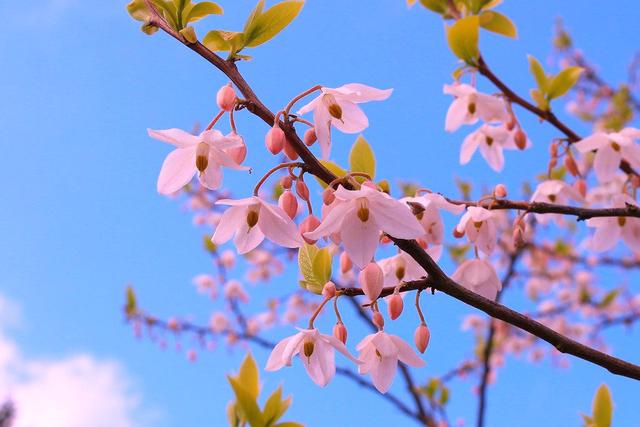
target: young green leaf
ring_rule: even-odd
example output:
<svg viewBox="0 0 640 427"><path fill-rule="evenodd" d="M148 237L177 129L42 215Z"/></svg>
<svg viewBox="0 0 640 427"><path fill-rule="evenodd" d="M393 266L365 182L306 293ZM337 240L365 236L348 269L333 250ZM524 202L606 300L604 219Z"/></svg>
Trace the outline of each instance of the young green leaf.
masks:
<svg viewBox="0 0 640 427"><path fill-rule="evenodd" d="M517 38L517 30L515 24L506 16L500 13L493 11L484 11L479 16L479 22L481 27L489 31L512 38Z"/></svg>
<svg viewBox="0 0 640 427"><path fill-rule="evenodd" d="M581 67L574 66L570 66L559 72L550 82L547 91L547 95L549 99L555 99L564 95L577 83L583 70Z"/></svg>
<svg viewBox="0 0 640 427"><path fill-rule="evenodd" d="M532 55L528 55L528 59L531 73L534 77L536 81L538 87L540 91L543 95L547 93L548 78L542 66L538 60Z"/></svg>
<svg viewBox="0 0 640 427"><path fill-rule="evenodd" d="M285 423L280 423L274 426L275 427L305 427L304 425L299 423L293 422L283 422Z"/></svg>
<svg viewBox="0 0 640 427"><path fill-rule="evenodd" d="M259 373L257 365L251 353L249 353L245 356L236 379L241 383L248 393L255 398L256 400L259 394Z"/></svg>
<svg viewBox="0 0 640 427"><path fill-rule="evenodd" d="M610 427L612 420L613 404L609 388L603 383L598 389L595 395L592 405L593 416L592 416L594 427Z"/></svg>
<svg viewBox="0 0 640 427"><path fill-rule="evenodd" d="M320 159L320 163L331 172L338 177L342 177L346 175L347 171L334 162L331 161L321 160ZM322 188L326 188L327 184L323 181L316 177L316 179L322 187Z"/></svg>
<svg viewBox="0 0 640 427"><path fill-rule="evenodd" d="M323 248L316 253L313 260L312 267L314 276L317 280L316 284L323 286L330 280L332 271L332 258L328 248Z"/></svg>
<svg viewBox="0 0 640 427"><path fill-rule="evenodd" d="M273 425L281 417L284 412L281 408L281 402L282 388L280 385L270 396L266 402L264 407L263 414L265 421L269 425Z"/></svg>
<svg viewBox="0 0 640 427"><path fill-rule="evenodd" d="M243 33L219 30L213 30L206 34L202 42L207 48L213 51L237 51L243 43Z"/></svg>
<svg viewBox="0 0 640 427"><path fill-rule="evenodd" d="M472 65L476 63L479 56L479 50L478 46L479 36L479 17L474 15L459 19L447 30L447 39L451 50L457 57Z"/></svg>
<svg viewBox="0 0 640 427"><path fill-rule="evenodd" d="M356 140L351 149L349 156L350 171L355 172L362 172L368 174L372 180L375 176L376 166L375 156L371 147L363 136L361 134Z"/></svg>
<svg viewBox="0 0 640 427"><path fill-rule="evenodd" d="M265 423L261 412L255 397L250 393L240 381L228 375L228 380L231 385L236 396L236 400L240 409L251 427L265 427Z"/></svg>
<svg viewBox="0 0 640 427"><path fill-rule="evenodd" d="M224 10L217 4L212 2L205 1L196 4L190 3L184 8L183 13L183 24L185 25L192 22L195 22L211 14L222 15Z"/></svg>
<svg viewBox="0 0 640 427"><path fill-rule="evenodd" d="M247 19L245 23L245 25L243 29L243 33L248 34L250 29L254 24L256 19L261 15L264 8L264 0L260 0L252 12Z"/></svg>
<svg viewBox="0 0 640 427"><path fill-rule="evenodd" d="M420 0L420 3L426 8L432 11L440 14L444 14L447 10L447 0Z"/></svg>
<svg viewBox="0 0 640 427"><path fill-rule="evenodd" d="M269 9L255 18L245 32L245 47L254 47L267 42L289 25L294 20L301 10L304 4L303 0L292 0L279 3L273 6Z"/></svg>
<svg viewBox="0 0 640 427"><path fill-rule="evenodd" d="M313 269L313 262L318 250L317 246L304 243L302 247L299 248L298 256L298 260L299 270L306 282L316 282L315 277Z"/></svg>

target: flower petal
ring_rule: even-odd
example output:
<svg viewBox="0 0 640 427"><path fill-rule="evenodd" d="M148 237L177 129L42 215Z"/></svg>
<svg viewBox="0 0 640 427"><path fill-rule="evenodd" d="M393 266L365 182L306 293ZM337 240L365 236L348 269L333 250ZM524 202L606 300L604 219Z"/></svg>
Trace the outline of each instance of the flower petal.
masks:
<svg viewBox="0 0 640 427"><path fill-rule="evenodd" d="M275 371L280 369L286 365L286 362L283 357L284 351L287 345L292 337L287 337L276 344L271 353L266 364L265 369L267 371Z"/></svg>
<svg viewBox="0 0 640 427"><path fill-rule="evenodd" d="M170 128L172 129L160 130L147 129L148 135L155 139L172 144L179 148L187 148L198 144L201 138L183 130L175 128Z"/></svg>
<svg viewBox="0 0 640 427"><path fill-rule="evenodd" d="M402 362L408 365L415 367L421 367L426 364L417 354L412 347L399 337L394 335L390 335L391 339L398 349L398 359Z"/></svg>
<svg viewBox="0 0 640 427"><path fill-rule="evenodd" d="M230 208L229 208L223 213L212 237L212 242L217 245L221 245L229 240L240 226L240 222L246 221L246 209L239 206L235 206Z"/></svg>
<svg viewBox="0 0 640 427"><path fill-rule="evenodd" d="M256 226L249 228L247 222L243 220L235 235L234 242L239 254L244 254L256 248L264 239L264 235L259 226Z"/></svg>
<svg viewBox="0 0 640 427"><path fill-rule="evenodd" d="M347 101L338 101L339 104L342 110L342 116L341 120L333 118L331 121L336 128L342 132L351 134L361 132L369 126L369 122L367 117L360 107L355 104L355 103Z"/></svg>
<svg viewBox="0 0 640 427"><path fill-rule="evenodd" d="M302 241L300 234L296 225L280 207L271 205L267 203L263 203L259 213L258 226L265 236L275 243L281 246L291 248L296 248L302 246Z"/></svg>
<svg viewBox="0 0 640 427"><path fill-rule="evenodd" d="M164 160L157 182L157 191L162 194L172 194L179 190L185 185L190 182L197 170L195 161L196 151L192 146L188 148L179 148L172 151Z"/></svg>
<svg viewBox="0 0 640 427"><path fill-rule="evenodd" d="M371 217L365 222L361 221L352 209L343 219L340 230L340 234L346 251L349 255L355 265L362 269L372 260L378 245L380 236L380 230L374 219Z"/></svg>

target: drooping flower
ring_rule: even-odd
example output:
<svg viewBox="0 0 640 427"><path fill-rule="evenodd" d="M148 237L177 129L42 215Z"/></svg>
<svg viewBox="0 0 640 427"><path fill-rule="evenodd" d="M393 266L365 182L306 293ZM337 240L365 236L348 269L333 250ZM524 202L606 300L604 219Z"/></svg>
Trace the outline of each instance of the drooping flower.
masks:
<svg viewBox="0 0 640 427"><path fill-rule="evenodd" d="M314 121L316 137L320 144L323 159L327 159L330 153L331 145L331 134L330 130L332 126L345 133L351 134L360 132L367 128L369 123L367 117L357 104L372 101L381 101L387 99L391 94L393 89L382 90L356 83L352 83L336 88L321 87L321 94L299 110L297 114L301 115L314 110Z"/></svg>
<svg viewBox="0 0 640 427"><path fill-rule="evenodd" d="M582 201L583 199L582 195L574 188L565 182L560 180L547 180L538 185L531 198L531 202L540 202L564 205L568 205L570 200L578 201ZM562 215L558 214L534 214L538 222L545 224L551 219L558 221L562 219Z"/></svg>
<svg viewBox="0 0 640 427"><path fill-rule="evenodd" d="M358 368L360 374L364 375L369 374L376 389L382 393L386 393L389 389L396 374L399 361L414 367L421 367L426 364L407 343L397 336L388 334L383 331L379 331L364 338L356 347L359 352L359 359L362 363Z"/></svg>
<svg viewBox="0 0 640 427"><path fill-rule="evenodd" d="M419 279L428 276L426 272L410 255L401 250L398 254L378 261L379 264L382 269L384 277L384 286L394 286L403 281L405 282ZM436 262L440 254L441 246L426 249L426 251Z"/></svg>
<svg viewBox="0 0 640 427"><path fill-rule="evenodd" d="M464 261L457 269L451 277L456 282L466 288L490 300L495 300L498 292L502 289L502 285L493 266L485 260L475 258Z"/></svg>
<svg viewBox="0 0 640 427"><path fill-rule="evenodd" d="M348 190L341 186L335 191L335 201L327 208L331 208L322 221L321 225L312 232L305 233L305 237L315 240L338 232L344 245L345 250L356 265L362 269L372 260L378 245L381 231L385 232L394 237L404 239L412 239L420 237L424 232L421 226L406 204L395 199L384 193L363 185L360 190Z"/></svg>
<svg viewBox="0 0 640 427"><path fill-rule="evenodd" d="M455 97L447 112L445 127L446 132L452 132L456 130L461 126L465 124L469 125L474 124L480 119L487 123L498 122L506 122L509 118L504 101L500 98L478 92L475 87L467 84L454 84L452 85L444 85L443 92Z"/></svg>
<svg viewBox="0 0 640 427"><path fill-rule="evenodd" d="M612 180L615 176L620 164L621 160L626 160L633 168L640 168L640 147L634 140L640 138L640 129L632 128L626 128L618 132L608 133L602 132L598 132L573 144L582 153L587 153L596 150L593 167L597 178L602 183Z"/></svg>
<svg viewBox="0 0 640 427"><path fill-rule="evenodd" d="M460 164L464 165L468 163L475 152L479 148L481 154L488 164L494 171L499 172L503 169L504 163L504 158L503 149L515 149L516 147L508 130L502 126L493 126L485 124L475 131L466 137L461 147L460 156Z"/></svg>
<svg viewBox="0 0 640 427"><path fill-rule="evenodd" d="M157 190L162 194L171 194L179 190L190 181L197 172L199 179L204 188L215 189L220 188L222 181L222 166L238 170L248 170L248 167L240 166L231 156L230 151L238 147L240 143L237 138L224 137L218 130L207 130L197 136L176 128L164 130L156 130L148 129L148 133L151 137L173 145L177 148L166 157L161 169L157 184Z"/></svg>
<svg viewBox="0 0 640 427"><path fill-rule="evenodd" d="M469 241L474 244L479 250L487 255L491 255L497 243L498 234L497 231L497 219L493 212L482 207L470 206L462 217L456 227L456 231L461 234L466 234Z"/></svg>
<svg viewBox="0 0 640 427"><path fill-rule="evenodd" d="M465 210L465 206L449 203L442 195L435 193L426 193L419 196L403 198L402 201L406 202L415 207L413 204L419 204L418 209L415 213L416 217L424 229L425 233L422 237L427 244L434 245L443 245L444 229L443 221L439 211L441 209L445 210L457 215L461 213Z"/></svg>
<svg viewBox="0 0 640 427"><path fill-rule="evenodd" d="M633 217L597 217L586 220L587 226L596 228L594 234L591 240L591 248L597 252L606 251L616 246L621 237L630 249L636 253L640 253L640 219ZM624 208L627 204L635 206L638 206L637 202L629 196L625 194L619 194L612 197L613 208Z"/></svg>
<svg viewBox="0 0 640 427"><path fill-rule="evenodd" d="M299 354L307 372L314 383L322 387L326 386L335 374L335 349L356 363L360 363L348 351L342 342L333 336L319 333L317 329L302 329L298 328L300 332L279 342L273 349L265 367L266 371L276 371L285 366L291 366L293 357Z"/></svg>
<svg viewBox="0 0 640 427"><path fill-rule="evenodd" d="M223 214L212 238L212 242L218 245L231 239L235 235L234 242L240 255L246 253L257 247L266 237L278 245L290 248L296 248L302 246L302 240L295 224L287 214L279 207L265 202L257 196L238 200L222 199L215 203L230 206Z"/></svg>

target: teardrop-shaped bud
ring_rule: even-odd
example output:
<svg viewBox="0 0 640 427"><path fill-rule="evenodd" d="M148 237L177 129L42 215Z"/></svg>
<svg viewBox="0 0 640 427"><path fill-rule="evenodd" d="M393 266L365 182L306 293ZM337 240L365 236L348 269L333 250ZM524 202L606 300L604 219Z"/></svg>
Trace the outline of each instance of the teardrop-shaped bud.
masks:
<svg viewBox="0 0 640 427"><path fill-rule="evenodd" d="M291 160L294 161L299 158L298 154L294 148L293 144L292 144L287 140L285 138L284 147L284 151L285 155Z"/></svg>
<svg viewBox="0 0 640 427"><path fill-rule="evenodd" d="M333 336L344 344L346 344L348 334L347 330L345 326L342 322L339 321L334 325L333 330Z"/></svg>
<svg viewBox="0 0 640 427"><path fill-rule="evenodd" d="M526 242L525 239L526 223L522 218L518 218L514 224L512 235L513 243L516 248L523 247Z"/></svg>
<svg viewBox="0 0 640 427"><path fill-rule="evenodd" d="M303 238L307 243L311 245L315 244L318 240L313 240L305 237L305 233L314 231L321 223L319 219L313 215L309 215L308 217L303 220L300 224L300 232Z"/></svg>
<svg viewBox="0 0 640 427"><path fill-rule="evenodd" d="M317 140L317 137L314 126L305 131L303 139L304 139L304 143L308 146L312 146Z"/></svg>
<svg viewBox="0 0 640 427"><path fill-rule="evenodd" d="M335 196L334 191L332 188L328 187L323 191L322 198L323 196L323 203L326 205L330 205L335 200Z"/></svg>
<svg viewBox="0 0 640 427"><path fill-rule="evenodd" d="M353 265L352 261L349 256L347 252L342 252L340 256L340 270L342 274L345 274L352 269Z"/></svg>
<svg viewBox="0 0 640 427"><path fill-rule="evenodd" d="M288 175L283 177L280 180L280 185L281 185L283 189L287 190L291 189L292 183L293 182L291 176Z"/></svg>
<svg viewBox="0 0 640 427"><path fill-rule="evenodd" d="M302 200L307 201L309 200L310 195L309 190L305 182L300 179L298 179L295 184L296 193Z"/></svg>
<svg viewBox="0 0 640 427"><path fill-rule="evenodd" d="M297 214L298 210L298 204L296 196L289 190L285 190L280 196L278 200L278 204L280 208L284 210L291 219L294 219Z"/></svg>
<svg viewBox="0 0 640 427"><path fill-rule="evenodd" d="M236 101L237 97L231 83L221 87L217 93L216 100L219 108L227 112L232 110L235 106Z"/></svg>
<svg viewBox="0 0 640 427"><path fill-rule="evenodd" d="M326 299L332 298L335 297L336 293L336 288L335 284L331 281L328 281L324 286L322 290L322 296Z"/></svg>
<svg viewBox="0 0 640 427"><path fill-rule="evenodd" d="M416 329L414 335L414 342L416 347L420 353L424 353L429 343L430 337L430 332L426 324L420 324Z"/></svg>
<svg viewBox="0 0 640 427"><path fill-rule="evenodd" d="M572 156L565 156L564 161L564 165L566 169L572 176L576 177L580 175L577 164Z"/></svg>
<svg viewBox="0 0 640 427"><path fill-rule="evenodd" d="M401 295L397 294L392 294L388 300L388 310L389 316L392 320L396 320L399 317L403 310L403 299Z"/></svg>
<svg viewBox="0 0 640 427"><path fill-rule="evenodd" d="M505 185L503 184L497 184L494 189L494 193L495 197L499 198L503 198L507 197L507 189Z"/></svg>
<svg viewBox="0 0 640 427"><path fill-rule="evenodd" d="M359 273L359 283L364 293L368 298L370 302L376 301L383 289L383 272L380 266L375 262L371 262Z"/></svg>
<svg viewBox="0 0 640 427"><path fill-rule="evenodd" d="M228 155L238 164L242 164L246 158L247 152L247 147L242 136L233 133L229 135L234 138L238 141L238 145L232 147L227 150Z"/></svg>
<svg viewBox="0 0 640 427"><path fill-rule="evenodd" d="M460 238L464 237L465 233L465 230L459 230L456 226L453 230L453 237L456 238Z"/></svg>
<svg viewBox="0 0 640 427"><path fill-rule="evenodd" d="M578 179L574 184L574 188L583 196L581 197L586 197L587 191L587 185L585 180L583 179Z"/></svg>
<svg viewBox="0 0 640 427"><path fill-rule="evenodd" d="M375 311L373 314L372 319L373 324L381 331L384 327L384 319L382 315L379 311Z"/></svg>
<svg viewBox="0 0 640 427"><path fill-rule="evenodd" d="M514 136L514 140L515 144L520 150L524 150L526 148L527 142L527 136L522 129L518 129L515 134Z"/></svg>
<svg viewBox="0 0 640 427"><path fill-rule="evenodd" d="M271 153L275 155L279 153L283 150L286 140L284 132L279 126L275 125L266 133L265 139L265 146Z"/></svg>

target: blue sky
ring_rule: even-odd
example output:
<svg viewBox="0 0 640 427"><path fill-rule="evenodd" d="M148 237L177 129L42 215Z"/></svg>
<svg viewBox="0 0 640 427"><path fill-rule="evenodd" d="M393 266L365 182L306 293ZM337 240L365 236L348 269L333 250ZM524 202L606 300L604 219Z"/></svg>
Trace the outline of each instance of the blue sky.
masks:
<svg viewBox="0 0 640 427"><path fill-rule="evenodd" d="M145 306L159 315L187 314L204 323L215 306L194 291L190 278L210 269L210 262L201 248L201 235L178 204L155 193L155 179L168 148L146 137L145 128L190 127L195 121L206 122L215 111L215 90L227 81L220 73L179 44L162 35L147 38L125 12L123 1L37 0L29 2L1 2L0 12L5 19L0 40L0 118L3 154L0 159L0 178L5 184L1 197L0 293L22 306L22 322L11 330L11 337L28 357L60 360L79 353L117 362L142 398L140 423L156 426L224 426L224 408L231 395L223 375L238 365L242 351L219 349L190 365L180 353L135 340L120 313L125 283L134 283ZM546 126L520 112L535 147L525 154L508 153L505 172L497 176L478 158L464 168L457 166L458 148L465 133L444 134L443 127L448 100L441 91L456 63L445 44L442 21L418 7L408 11L402 0L355 1L309 0L298 20L278 38L253 52L254 60L239 67L266 104L274 108L285 104L295 94L317 83L334 86L353 81L396 90L390 100L366 107L372 125L364 134L377 152L380 177L415 179L438 191L454 193L454 177L470 178L490 186L502 181L516 186L522 171L543 170L547 141L555 134ZM553 20L560 15L588 57L601 66L603 76L614 82L625 78L627 64L637 47L637 24L640 8L636 0L621 0L613 7L600 2L575 0L528 2L509 0L499 8L518 24L520 39L516 42L483 34L482 49L494 70L524 95L533 83L527 72L526 53L548 57ZM637 385L574 359L569 370L510 360L490 394L489 426L579 425L579 411L588 410L593 392L602 381L611 385L617 406L616 426L637 426ZM285 390L296 395L291 417L311 425L412 425L375 397L338 378L326 389L315 388L299 367L265 376L267 390L284 382ZM425 302L433 338L427 357L428 367L417 375L435 375L469 352L470 335L459 331L459 322L471 309L440 294ZM239 126L249 145L248 163L259 173L267 170L262 143L266 127L255 118L240 116ZM254 2L221 0L226 16L208 18L199 27L201 36L207 28L239 28ZM471 390L475 382L457 382L449 414L473 422L477 404ZM638 361L637 334L616 331L610 334L616 354ZM239 195L248 193L255 177L229 172L226 182ZM336 137L333 158L345 163L352 136ZM293 272L276 281L277 287L296 286ZM291 332L280 328L271 336L276 340ZM583 133L589 130L569 117L568 121ZM401 322L391 332L403 334ZM262 364L267 354L255 351Z"/></svg>

